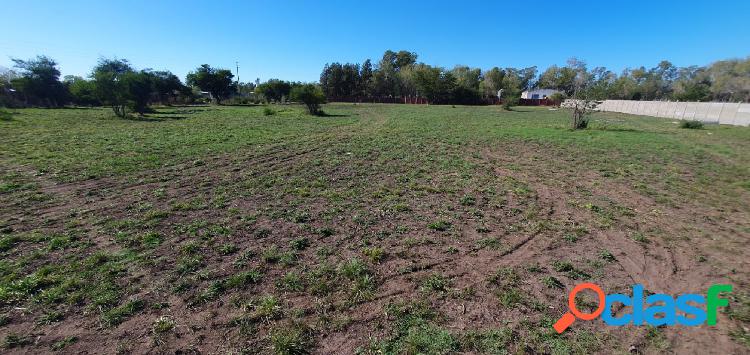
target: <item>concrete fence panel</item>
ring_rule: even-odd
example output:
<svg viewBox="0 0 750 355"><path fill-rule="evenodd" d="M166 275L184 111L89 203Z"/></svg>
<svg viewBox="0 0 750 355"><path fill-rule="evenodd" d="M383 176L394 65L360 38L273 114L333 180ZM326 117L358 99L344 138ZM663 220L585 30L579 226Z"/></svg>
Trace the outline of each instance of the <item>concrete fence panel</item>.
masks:
<svg viewBox="0 0 750 355"><path fill-rule="evenodd" d="M678 102L656 101L612 100L605 100L598 107L598 111L615 112L638 115L643 115L666 118L684 120L697 120L709 123L715 123L742 126L750 126L750 103L730 103L708 102ZM564 102L562 106L566 106Z"/></svg>
<svg viewBox="0 0 750 355"><path fill-rule="evenodd" d="M707 119L707 113L709 106L709 104L705 103L698 103L696 109L696 113L694 117L694 119L704 122L707 122L706 117Z"/></svg>
<svg viewBox="0 0 750 355"><path fill-rule="evenodd" d="M675 105L673 117L671 118L683 120L684 114L687 108L687 103L681 102L679 102Z"/></svg>
<svg viewBox="0 0 750 355"><path fill-rule="evenodd" d="M682 117L683 120L694 120L696 114L698 103L690 102L688 102L684 113Z"/></svg>
<svg viewBox="0 0 750 355"><path fill-rule="evenodd" d="M719 118L719 123L722 124L730 124L730 125L734 124L734 120L738 110L740 109L741 103L724 103L722 111Z"/></svg>
<svg viewBox="0 0 750 355"><path fill-rule="evenodd" d="M667 113L667 117L671 118L675 118L682 117L682 113L683 109L679 108L680 104L679 102L671 102L666 106L670 109ZM676 115L678 110L680 112L680 116Z"/></svg>
<svg viewBox="0 0 750 355"><path fill-rule="evenodd" d="M734 125L746 126L750 126L750 104L744 103L740 105L734 120Z"/></svg>
<svg viewBox="0 0 750 355"><path fill-rule="evenodd" d="M647 115L653 116L655 117L659 117L658 112L659 114L659 106L662 106L654 102L648 102L647 107Z"/></svg>
<svg viewBox="0 0 750 355"><path fill-rule="evenodd" d="M719 116L723 106L723 103L708 103L709 107L706 114L706 119L708 122L719 123Z"/></svg>

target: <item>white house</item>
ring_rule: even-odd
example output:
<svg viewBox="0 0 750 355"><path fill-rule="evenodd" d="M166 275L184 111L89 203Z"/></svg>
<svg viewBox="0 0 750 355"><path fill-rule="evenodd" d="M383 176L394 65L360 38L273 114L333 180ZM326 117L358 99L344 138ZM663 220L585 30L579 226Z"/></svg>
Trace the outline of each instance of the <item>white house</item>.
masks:
<svg viewBox="0 0 750 355"><path fill-rule="evenodd" d="M523 91L520 98L525 99L543 99L548 97L556 93L560 92L559 90L551 89L533 89L535 90Z"/></svg>

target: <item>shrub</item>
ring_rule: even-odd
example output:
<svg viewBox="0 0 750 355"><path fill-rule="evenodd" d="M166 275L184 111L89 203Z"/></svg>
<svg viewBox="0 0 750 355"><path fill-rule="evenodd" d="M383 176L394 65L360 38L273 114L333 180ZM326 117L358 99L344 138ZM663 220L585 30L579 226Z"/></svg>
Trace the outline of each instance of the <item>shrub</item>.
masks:
<svg viewBox="0 0 750 355"><path fill-rule="evenodd" d="M276 111L272 108L268 107L264 107L263 112L264 115L267 116L275 115L276 113Z"/></svg>
<svg viewBox="0 0 750 355"><path fill-rule="evenodd" d="M680 128L691 129L702 129L704 126L703 122L695 120L691 120L689 121L682 121L679 126Z"/></svg>
<svg viewBox="0 0 750 355"><path fill-rule="evenodd" d="M565 94L561 92L556 92L558 93L554 93L548 97L548 100L552 102L556 106L560 106L561 104L565 99Z"/></svg>
<svg viewBox="0 0 750 355"><path fill-rule="evenodd" d="M518 97L512 96L510 97L506 97L502 99L502 106L505 110L510 111L512 110L512 107L517 105L519 101Z"/></svg>
<svg viewBox="0 0 750 355"><path fill-rule="evenodd" d="M12 120L12 113L8 111L1 107L0 108L0 121L8 121Z"/></svg>
<svg viewBox="0 0 750 355"><path fill-rule="evenodd" d="M326 102L325 96L322 90L316 84L305 84L291 88L290 97L292 100L301 102L305 104L310 114L317 115L321 115L320 105Z"/></svg>

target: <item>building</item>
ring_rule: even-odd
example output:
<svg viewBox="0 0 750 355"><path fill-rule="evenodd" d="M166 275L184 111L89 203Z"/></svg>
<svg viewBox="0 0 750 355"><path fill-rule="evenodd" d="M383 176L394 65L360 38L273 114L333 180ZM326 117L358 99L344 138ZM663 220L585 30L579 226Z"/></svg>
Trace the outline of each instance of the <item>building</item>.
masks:
<svg viewBox="0 0 750 355"><path fill-rule="evenodd" d="M560 92L559 90L551 89L533 89L535 90L523 91L520 98L524 99L544 99L556 93Z"/></svg>

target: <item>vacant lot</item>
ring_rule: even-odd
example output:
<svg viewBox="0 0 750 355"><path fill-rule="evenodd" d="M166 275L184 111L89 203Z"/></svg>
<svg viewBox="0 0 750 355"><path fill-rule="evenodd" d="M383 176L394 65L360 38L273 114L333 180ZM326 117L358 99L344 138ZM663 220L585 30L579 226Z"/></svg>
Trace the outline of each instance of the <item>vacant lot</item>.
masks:
<svg viewBox="0 0 750 355"><path fill-rule="evenodd" d="M276 353L451 353L547 353L696 351L747 352L750 345L749 252L750 222L750 128L710 126L700 130L681 129L672 121L615 114L595 114L589 130L569 132L566 112L523 107L509 113L498 107L473 107L335 104L324 107L328 117L310 117L297 106L257 107L166 107L142 120L118 120L106 109L19 110L0 126L0 346L11 352L129 352ZM732 283L736 288L716 327L606 327L601 320L578 322L560 336L550 326L566 309L567 291L584 280L600 283L606 292L626 292L636 281L655 293L703 293L712 283ZM590 307L593 299L581 298L581 308Z"/></svg>

